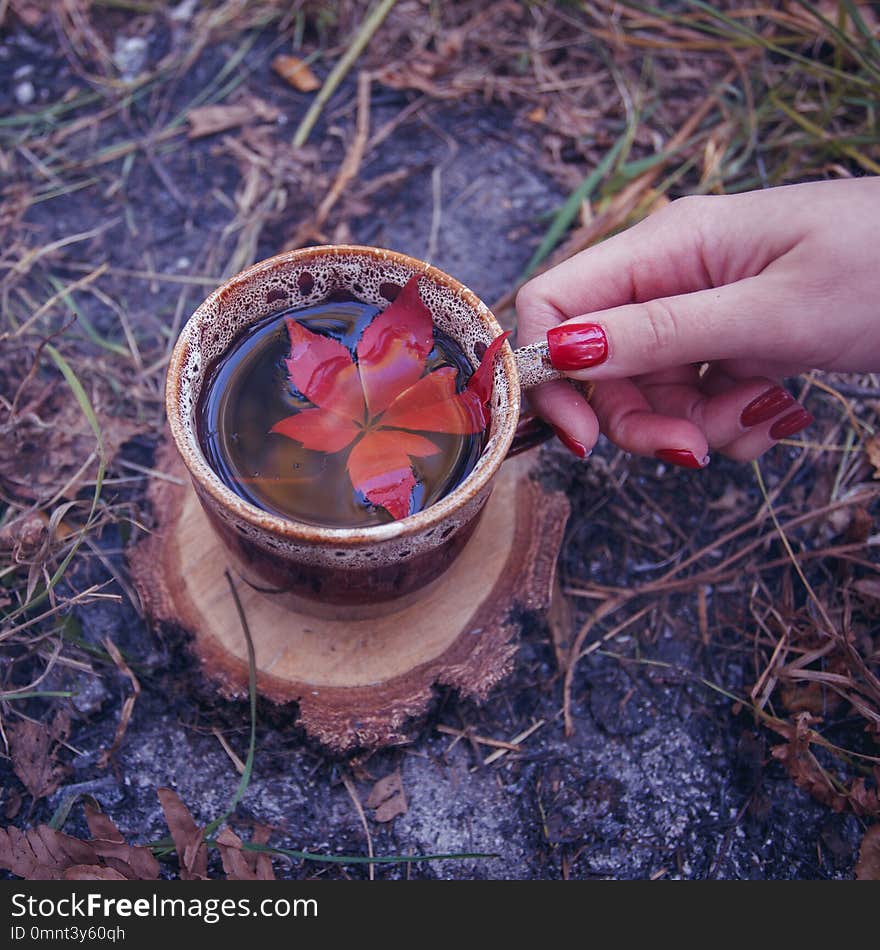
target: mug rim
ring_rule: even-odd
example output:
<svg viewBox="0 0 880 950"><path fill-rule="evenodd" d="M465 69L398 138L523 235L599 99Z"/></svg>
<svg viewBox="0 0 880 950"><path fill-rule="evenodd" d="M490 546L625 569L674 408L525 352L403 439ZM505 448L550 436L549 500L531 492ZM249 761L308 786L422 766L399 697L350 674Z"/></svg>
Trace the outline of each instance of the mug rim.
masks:
<svg viewBox="0 0 880 950"><path fill-rule="evenodd" d="M481 455L482 465L472 471L449 493L422 510L385 524L356 527L331 527L312 524L268 512L238 495L222 481L207 461L196 434L194 410L185 424L180 420L181 376L200 316L233 287L241 287L261 274L289 264L335 255L361 256L396 263L454 292L496 338L503 330L489 307L466 286L443 271L419 259L397 251L365 245L343 244L314 246L287 251L255 263L217 286L195 309L183 327L170 356L166 375L165 398L166 416L174 442L193 480L222 507L255 528L287 540L311 543L363 545L419 533L439 525L479 494L490 482L506 457L514 436L520 412L521 392L517 363L508 340L498 353L506 377L510 380L509 419L499 431L495 444Z"/></svg>

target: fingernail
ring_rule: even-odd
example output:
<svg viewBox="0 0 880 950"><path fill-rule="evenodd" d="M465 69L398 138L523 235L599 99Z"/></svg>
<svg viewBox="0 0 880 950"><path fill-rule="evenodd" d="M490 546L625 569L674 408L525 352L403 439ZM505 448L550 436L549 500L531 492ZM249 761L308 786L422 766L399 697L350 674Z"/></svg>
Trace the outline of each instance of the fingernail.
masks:
<svg viewBox="0 0 880 950"><path fill-rule="evenodd" d="M590 453L588 449L583 444L576 440L561 428L557 426L552 426L555 434L559 441L576 456L580 459L586 459Z"/></svg>
<svg viewBox="0 0 880 950"><path fill-rule="evenodd" d="M787 414L775 422L769 431L770 438L778 440L793 435L803 430L814 421L814 417L806 410L801 407L796 410Z"/></svg>
<svg viewBox="0 0 880 950"><path fill-rule="evenodd" d="M555 369L566 371L582 369L602 364L608 357L608 342L603 328L596 324L560 325L552 328L546 333L551 363Z"/></svg>
<svg viewBox="0 0 880 950"><path fill-rule="evenodd" d="M768 421L781 412L795 403L794 397L780 386L774 386L765 391L750 402L742 412L740 422L743 427L751 427Z"/></svg>
<svg viewBox="0 0 880 950"><path fill-rule="evenodd" d="M691 452L687 450L671 449L662 449L655 452L655 457L664 462L685 468L698 470L705 467L709 464L710 458L707 454L700 460Z"/></svg>

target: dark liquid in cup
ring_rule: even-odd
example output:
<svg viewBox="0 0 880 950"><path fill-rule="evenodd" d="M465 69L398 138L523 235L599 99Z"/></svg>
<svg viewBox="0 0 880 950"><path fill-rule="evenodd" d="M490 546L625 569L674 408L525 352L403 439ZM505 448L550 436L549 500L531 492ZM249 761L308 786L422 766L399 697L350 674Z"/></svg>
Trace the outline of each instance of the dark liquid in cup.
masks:
<svg viewBox="0 0 880 950"><path fill-rule="evenodd" d="M247 329L210 370L197 405L197 431L200 444L211 467L234 493L268 512L315 525L330 527L360 527L390 522L392 518L383 508L372 505L354 488L345 466L351 446L335 453L326 453L304 448L299 442L268 430L284 418L313 405L291 384L285 362L291 351L285 320L293 317L310 331L332 337L345 345L354 356L358 338L380 309L354 300L334 300L309 308L292 309L273 315ZM411 459L416 485L412 493L410 514L423 509L452 491L472 470L484 446L485 434L461 435L431 432L423 434L441 450L433 456ZM473 371L457 342L435 327L433 348L426 361L425 373L446 365L457 369L457 386L461 390Z"/></svg>

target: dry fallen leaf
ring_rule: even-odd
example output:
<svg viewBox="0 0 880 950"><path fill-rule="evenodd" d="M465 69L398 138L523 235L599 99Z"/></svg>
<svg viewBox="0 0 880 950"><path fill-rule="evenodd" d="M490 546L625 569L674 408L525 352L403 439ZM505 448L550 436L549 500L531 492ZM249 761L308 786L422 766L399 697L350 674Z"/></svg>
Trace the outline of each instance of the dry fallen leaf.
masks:
<svg viewBox="0 0 880 950"><path fill-rule="evenodd" d="M880 479L880 436L874 435L867 439L865 445L865 449L868 459L874 470L872 478L876 479Z"/></svg>
<svg viewBox="0 0 880 950"><path fill-rule="evenodd" d="M47 501L61 491L67 499L73 499L85 481L95 477L98 467L95 435L77 403L69 398L65 389L54 383L35 395L30 403L24 403L13 420L0 420L0 438L6 450L0 454L0 487L13 496L37 502ZM143 423L133 419L109 415L96 405L95 411L101 430L106 459L109 463L122 445L147 428Z"/></svg>
<svg viewBox="0 0 880 950"><path fill-rule="evenodd" d="M396 769L395 771L378 780L373 787L365 803L368 808L375 809L374 819L378 822L389 822L398 816L406 813L408 809L405 793L403 788L400 770Z"/></svg>
<svg viewBox="0 0 880 950"><path fill-rule="evenodd" d="M857 778L853 781L849 790L851 804L854 812L863 817L871 817L880 818L880 767L874 767L874 788L869 788L864 777Z"/></svg>
<svg viewBox="0 0 880 950"><path fill-rule="evenodd" d="M814 721L808 712L801 712L795 716L795 725L777 728L780 733L785 732L788 741L771 749L771 755L783 764L790 777L797 786L837 812L843 811L849 802L847 796L837 790L810 750L811 734L810 723Z"/></svg>
<svg viewBox="0 0 880 950"><path fill-rule="evenodd" d="M0 867L20 877L30 880L61 880L66 869L79 865L94 865L98 863L96 852L85 842L52 829L45 825L41 825L24 832L17 828L0 829Z"/></svg>
<svg viewBox="0 0 880 950"><path fill-rule="evenodd" d="M859 857L855 869L855 880L880 880L880 824L876 824L867 829L860 844Z"/></svg>
<svg viewBox="0 0 880 950"><path fill-rule="evenodd" d="M105 862L107 866L125 879L134 880L151 880L157 878L160 870L158 862L148 847L127 845L123 836L111 819L96 807L87 803L84 808L88 826L92 837L90 843Z"/></svg>
<svg viewBox="0 0 880 950"><path fill-rule="evenodd" d="M378 82L391 88L399 90L414 89L436 99L458 98L461 94L460 90L438 84L434 80L447 70L448 66L440 57L426 55L425 51L420 51L421 59L409 61L402 60L386 64L373 73Z"/></svg>
<svg viewBox="0 0 880 950"><path fill-rule="evenodd" d="M158 788L157 793L177 852L180 869L180 879L185 880L207 880L207 847L204 841L203 830L197 826L191 814L176 792L169 788Z"/></svg>
<svg viewBox="0 0 880 950"><path fill-rule="evenodd" d="M243 851L243 842L231 829L226 828L216 837L216 842L221 855L222 864L228 880L276 880L269 855L265 853ZM257 841L258 836L255 830L254 843L265 843L265 841ZM259 837L268 837L263 834Z"/></svg>
<svg viewBox="0 0 880 950"><path fill-rule="evenodd" d="M96 808L87 805L86 814L90 830L105 837L96 837L90 841L84 841L43 825L24 831L14 827L0 830L0 867L28 880L155 880L159 873L159 864L148 847L127 845L113 823Z"/></svg>
<svg viewBox="0 0 880 950"><path fill-rule="evenodd" d="M55 791L60 785L66 770L57 762L57 745L65 739L69 731L69 717L58 714L50 726L42 723L25 720L10 725L7 730L13 769L16 775L35 800L44 797Z"/></svg>
<svg viewBox="0 0 880 950"><path fill-rule="evenodd" d="M202 106L191 109L186 116L190 126L188 138L195 139L256 122L273 122L280 116L280 109L256 97L251 98L238 104Z"/></svg>
<svg viewBox="0 0 880 950"><path fill-rule="evenodd" d="M550 605L546 616L552 639L558 668L561 672L567 668L571 639L574 631L572 611L570 602L562 590L558 577L555 577L551 596Z"/></svg>
<svg viewBox="0 0 880 950"><path fill-rule="evenodd" d="M813 681L805 683L791 683L783 685L780 692L782 701L788 711L794 714L807 711L820 719L831 714L838 709L842 701L837 694L823 687L821 683Z"/></svg>
<svg viewBox="0 0 880 950"><path fill-rule="evenodd" d="M303 92L310 92L320 88L321 83L306 62L293 55L277 55L272 62L272 69L287 82L296 89Z"/></svg>

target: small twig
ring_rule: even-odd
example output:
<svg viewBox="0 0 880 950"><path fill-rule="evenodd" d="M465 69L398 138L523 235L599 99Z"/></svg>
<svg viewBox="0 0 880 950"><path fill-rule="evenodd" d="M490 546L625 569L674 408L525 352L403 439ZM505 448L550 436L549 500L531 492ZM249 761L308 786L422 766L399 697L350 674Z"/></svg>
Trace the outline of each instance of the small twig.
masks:
<svg viewBox="0 0 880 950"><path fill-rule="evenodd" d="M777 533L805 589L818 610L819 614L826 625L828 634L832 635L836 632L836 628L821 600L817 596L813 588L807 579L793 550L783 527L778 520L775 510L771 504L758 461L756 460L752 463L758 483L759 488L766 502L769 514L772 520Z"/></svg>
<svg viewBox="0 0 880 950"><path fill-rule="evenodd" d="M313 219L305 222L300 226L285 247L292 249L300 247L321 230L331 211L351 180L357 176L365 151L369 135L371 83L371 75L365 71L361 71L358 81L358 106L355 135L336 176L330 188L318 207Z"/></svg>
<svg viewBox="0 0 880 950"><path fill-rule="evenodd" d="M116 729L112 743L101 755L98 764L100 768L105 768L122 743L125 734L133 712L135 704L140 694L141 689L138 679L127 664L113 641L108 637L102 640L103 645L113 660L118 670L128 678L132 687L132 691L126 698L123 704L119 722Z"/></svg>
<svg viewBox="0 0 880 950"><path fill-rule="evenodd" d="M111 276L127 277L152 282L158 281L208 287L216 287L219 282L219 278L206 275L194 274L176 274L144 270L114 267L107 267L105 273ZM74 261L65 261L65 269L73 271L92 271L91 265ZM69 292L73 287L69 287L65 290Z"/></svg>
<svg viewBox="0 0 880 950"><path fill-rule="evenodd" d="M446 735L453 736L458 740L463 739L493 748L500 749L504 749L508 751L519 751L518 747L513 743L481 736L473 733L468 730L459 730L444 724L440 724L436 726L436 731Z"/></svg>
<svg viewBox="0 0 880 950"><path fill-rule="evenodd" d="M217 738L223 749L232 762L239 775L243 775L245 770L245 764L231 747L223 734L217 727L213 727L211 731L213 735Z"/></svg>
<svg viewBox="0 0 880 950"><path fill-rule="evenodd" d="M293 148L301 148L306 142L325 105L375 33L396 4L397 0L381 0L363 22L351 45L327 77L297 129L292 142Z"/></svg>
<svg viewBox="0 0 880 950"><path fill-rule="evenodd" d="M350 796L360 820L365 833L367 843L368 855L370 859L374 859L374 854L371 835L366 817L353 782L349 775L343 770L341 774L343 783ZM374 881L374 863L369 863L369 879Z"/></svg>
<svg viewBox="0 0 880 950"><path fill-rule="evenodd" d="M546 723L546 720L541 719L515 737L510 741L510 745L517 747ZM499 748L487 757L483 762L483 766L488 766L502 757L507 754L510 750L506 748Z"/></svg>
<svg viewBox="0 0 880 950"><path fill-rule="evenodd" d="M153 478L157 478L180 486L184 486L188 483L179 477L165 473L155 468L140 465L125 459L116 459L115 464L124 469L134 471Z"/></svg>

